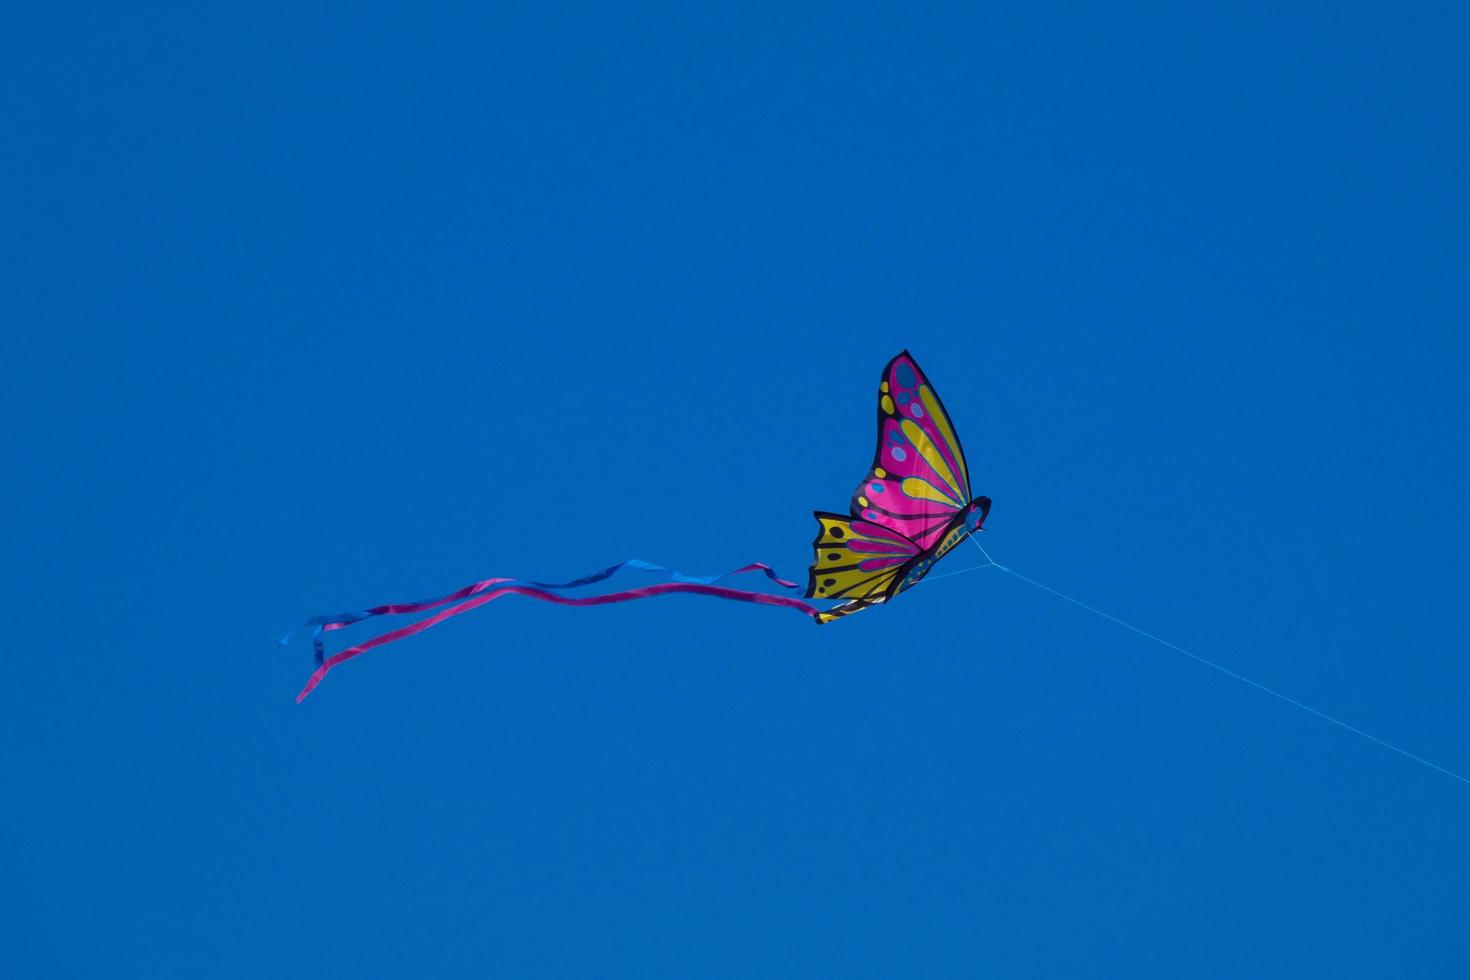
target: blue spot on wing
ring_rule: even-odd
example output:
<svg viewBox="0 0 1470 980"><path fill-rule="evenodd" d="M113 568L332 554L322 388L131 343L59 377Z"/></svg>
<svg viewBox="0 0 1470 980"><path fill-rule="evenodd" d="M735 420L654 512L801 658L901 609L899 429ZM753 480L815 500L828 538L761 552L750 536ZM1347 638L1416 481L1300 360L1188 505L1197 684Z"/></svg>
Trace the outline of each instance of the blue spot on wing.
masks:
<svg viewBox="0 0 1470 980"><path fill-rule="evenodd" d="M912 389L916 384L917 379L913 369L908 362L904 360L900 360L896 366L895 371L895 376L897 381L900 386L906 389Z"/></svg>

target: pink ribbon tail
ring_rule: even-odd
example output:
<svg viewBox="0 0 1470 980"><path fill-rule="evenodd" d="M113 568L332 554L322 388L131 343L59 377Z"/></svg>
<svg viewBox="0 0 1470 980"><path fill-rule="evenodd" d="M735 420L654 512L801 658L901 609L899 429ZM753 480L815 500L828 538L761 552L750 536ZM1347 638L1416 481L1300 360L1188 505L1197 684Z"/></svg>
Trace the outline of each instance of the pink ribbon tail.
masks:
<svg viewBox="0 0 1470 980"><path fill-rule="evenodd" d="M506 586L483 593L444 609L420 621L380 635L344 650L326 659L311 676L297 698L297 703L302 702L333 668L369 650L422 632L449 618L471 610L508 594L515 594L565 606L592 606L622 602L675 593L687 593L772 606L782 606L793 609L816 620L821 610L794 598L703 584L675 582L658 584L597 596L578 598L569 598L532 587L520 585Z"/></svg>

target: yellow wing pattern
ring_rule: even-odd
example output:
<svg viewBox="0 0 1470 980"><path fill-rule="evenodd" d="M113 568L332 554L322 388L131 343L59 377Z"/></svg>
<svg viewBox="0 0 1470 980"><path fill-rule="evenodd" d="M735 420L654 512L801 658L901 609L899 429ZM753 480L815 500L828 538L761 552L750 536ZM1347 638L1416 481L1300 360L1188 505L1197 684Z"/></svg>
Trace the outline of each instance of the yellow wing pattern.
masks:
<svg viewBox="0 0 1470 980"><path fill-rule="evenodd" d="M886 601L907 564L920 552L917 545L895 532L881 526L845 515L816 512L820 530L813 542L815 557L809 571L807 596L812 598L847 599L851 601L822 614L819 622L827 622L863 608Z"/></svg>

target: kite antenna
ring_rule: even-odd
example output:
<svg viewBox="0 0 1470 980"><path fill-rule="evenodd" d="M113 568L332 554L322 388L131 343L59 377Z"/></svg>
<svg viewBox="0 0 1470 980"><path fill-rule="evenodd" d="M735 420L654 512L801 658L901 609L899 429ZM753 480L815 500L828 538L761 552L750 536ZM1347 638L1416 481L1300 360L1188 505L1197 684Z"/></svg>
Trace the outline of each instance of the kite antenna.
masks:
<svg viewBox="0 0 1470 980"><path fill-rule="evenodd" d="M1468 785L1470 780L1461 775L1254 680L1144 630L995 562L980 544L972 537L977 548L986 559L986 564L946 574L953 575L993 567L1029 584L1228 676L1411 760ZM943 575L931 578L947 577Z"/></svg>

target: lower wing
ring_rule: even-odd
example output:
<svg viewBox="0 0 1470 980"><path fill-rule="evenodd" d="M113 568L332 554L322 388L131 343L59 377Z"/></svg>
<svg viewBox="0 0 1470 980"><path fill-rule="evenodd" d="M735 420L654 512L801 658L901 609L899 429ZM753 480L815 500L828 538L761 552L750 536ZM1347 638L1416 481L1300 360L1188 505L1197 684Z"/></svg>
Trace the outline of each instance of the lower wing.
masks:
<svg viewBox="0 0 1470 980"><path fill-rule="evenodd" d="M883 603L887 601L886 597L881 596L873 599L852 599L828 610L821 612L814 617L818 625L824 624L854 613Z"/></svg>
<svg viewBox="0 0 1470 980"><path fill-rule="evenodd" d="M902 535L879 525L845 515L816 512L820 530L813 543L815 558L810 568L806 596L814 598L849 599L848 605L861 604L860 609L884 601L906 566L920 551L917 545ZM830 619L847 614L833 610Z"/></svg>

